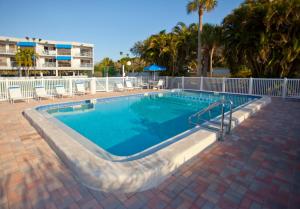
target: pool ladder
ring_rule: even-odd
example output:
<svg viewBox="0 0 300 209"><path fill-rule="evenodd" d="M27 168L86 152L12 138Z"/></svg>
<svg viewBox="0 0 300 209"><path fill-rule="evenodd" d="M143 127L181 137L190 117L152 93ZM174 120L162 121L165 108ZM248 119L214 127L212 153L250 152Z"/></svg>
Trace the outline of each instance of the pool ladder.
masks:
<svg viewBox="0 0 300 209"><path fill-rule="evenodd" d="M232 111L233 101L229 100L222 99L218 101L211 104L206 108L192 115L188 118L190 124L201 126L202 126L208 129L213 129L213 130L218 132L219 136L219 140L223 140L225 133L226 133L230 133L232 124ZM204 114L208 112L210 116L211 114L211 110L220 106L221 106L221 120L209 120L201 119L200 117ZM229 116L228 123L225 123L225 105L229 103ZM226 127L228 127L227 128L226 132L223 131ZM196 117L196 121L192 120ZM200 123L200 121L204 122L205 123Z"/></svg>

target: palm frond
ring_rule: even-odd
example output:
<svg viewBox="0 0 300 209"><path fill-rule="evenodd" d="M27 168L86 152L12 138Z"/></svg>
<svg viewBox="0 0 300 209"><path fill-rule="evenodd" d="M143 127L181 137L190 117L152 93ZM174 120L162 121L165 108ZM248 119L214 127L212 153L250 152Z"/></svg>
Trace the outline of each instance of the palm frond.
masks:
<svg viewBox="0 0 300 209"><path fill-rule="evenodd" d="M191 0L193 1L189 1L186 7L188 15L189 14L195 12L198 10L198 2L197 1L199 0Z"/></svg>

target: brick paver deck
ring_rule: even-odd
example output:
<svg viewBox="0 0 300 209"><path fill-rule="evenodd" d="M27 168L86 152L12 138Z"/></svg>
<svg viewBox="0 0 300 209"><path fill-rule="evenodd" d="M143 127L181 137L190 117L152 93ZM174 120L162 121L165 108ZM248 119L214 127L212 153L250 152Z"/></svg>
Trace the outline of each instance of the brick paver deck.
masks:
<svg viewBox="0 0 300 209"><path fill-rule="evenodd" d="M21 113L25 108L50 101L39 102L33 101L11 105L5 102L0 103L0 209L34 208L41 209L79 208L83 209L102 208L183 208L231 208L249 208L253 209L266 208L300 208L300 102L290 101L285 101L275 98L271 104L243 123L221 142L216 143L211 147L180 167L177 172L169 178L157 188L148 191L132 194L109 194L89 190L74 178L69 170L59 159L48 145L23 117ZM98 93L97 97L110 95L112 93ZM84 97L74 97L73 99L81 99Z"/></svg>

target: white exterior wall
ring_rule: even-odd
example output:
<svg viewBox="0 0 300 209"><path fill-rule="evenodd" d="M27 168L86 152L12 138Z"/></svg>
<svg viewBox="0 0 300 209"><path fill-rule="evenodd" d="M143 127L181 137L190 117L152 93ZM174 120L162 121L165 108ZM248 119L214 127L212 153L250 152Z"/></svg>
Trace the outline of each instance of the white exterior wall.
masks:
<svg viewBox="0 0 300 209"><path fill-rule="evenodd" d="M37 61L37 66L38 68L42 68L45 62L45 57L40 57Z"/></svg>
<svg viewBox="0 0 300 209"><path fill-rule="evenodd" d="M73 58L71 62L73 68L79 69L80 67L80 59L76 58Z"/></svg>
<svg viewBox="0 0 300 209"><path fill-rule="evenodd" d="M43 45L37 44L36 47L36 53L40 55L42 54L44 50L43 49Z"/></svg>
<svg viewBox="0 0 300 209"><path fill-rule="evenodd" d="M78 47L73 47L71 52L72 54L72 56L78 56L76 55L80 54L80 48Z"/></svg>
<svg viewBox="0 0 300 209"><path fill-rule="evenodd" d="M9 57L6 58L7 62L7 66L11 66L11 61Z"/></svg>

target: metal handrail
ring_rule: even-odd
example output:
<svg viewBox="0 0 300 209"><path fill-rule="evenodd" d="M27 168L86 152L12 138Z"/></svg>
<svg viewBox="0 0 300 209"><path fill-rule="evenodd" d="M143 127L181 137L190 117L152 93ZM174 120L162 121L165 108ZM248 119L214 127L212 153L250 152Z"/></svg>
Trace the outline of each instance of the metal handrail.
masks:
<svg viewBox="0 0 300 209"><path fill-rule="evenodd" d="M202 115L209 111L209 114L212 109L220 106L220 105L222 106L221 113L221 125L220 129L221 135L221 139L223 139L224 132L224 128L225 110L225 104L228 103L229 103L230 108L229 113L229 120L228 129L227 133L230 133L231 129L232 121L232 109L233 103L231 100L227 100L223 99L209 105L208 107L202 110L195 113L188 118L190 124L199 125L201 124L197 123L198 122L199 122L201 115ZM192 118L197 117L197 122L193 122ZM209 120L205 120L203 121L210 122L210 120Z"/></svg>

